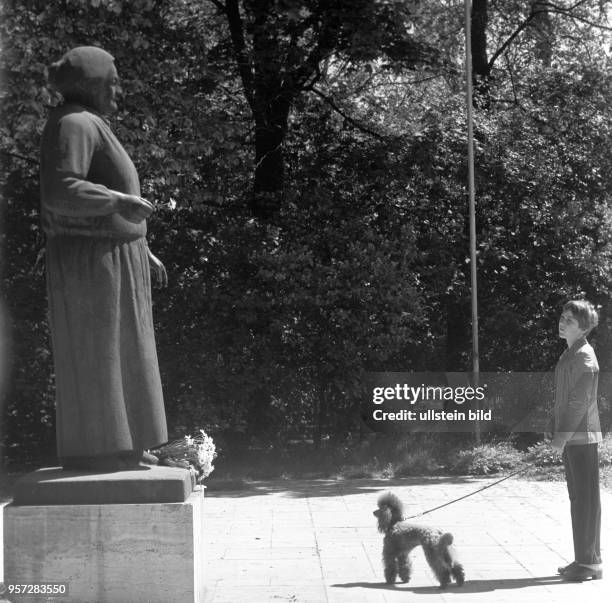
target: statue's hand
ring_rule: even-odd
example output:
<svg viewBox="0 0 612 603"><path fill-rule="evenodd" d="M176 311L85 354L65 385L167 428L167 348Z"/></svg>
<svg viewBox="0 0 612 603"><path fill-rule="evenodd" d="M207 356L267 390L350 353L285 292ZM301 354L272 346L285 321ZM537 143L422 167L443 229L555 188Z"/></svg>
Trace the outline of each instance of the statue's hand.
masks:
<svg viewBox="0 0 612 603"><path fill-rule="evenodd" d="M553 449L554 450L560 453L563 452L564 446L565 446L565 442L563 441L558 437L553 436L552 440L550 441L550 445Z"/></svg>
<svg viewBox="0 0 612 603"><path fill-rule="evenodd" d="M162 262L148 249L148 254L151 270L157 283L159 287L165 288L168 284L168 278L166 269Z"/></svg>
<svg viewBox="0 0 612 603"><path fill-rule="evenodd" d="M149 217L154 210L154 206L148 201L138 196L122 193L117 193L118 197L118 213L127 220L133 223L139 223Z"/></svg>

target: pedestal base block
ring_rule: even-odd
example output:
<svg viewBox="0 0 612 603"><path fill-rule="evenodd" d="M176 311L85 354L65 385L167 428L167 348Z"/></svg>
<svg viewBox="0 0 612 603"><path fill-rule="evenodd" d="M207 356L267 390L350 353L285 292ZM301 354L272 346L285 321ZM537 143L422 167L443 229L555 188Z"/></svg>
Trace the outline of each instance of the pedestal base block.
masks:
<svg viewBox="0 0 612 603"><path fill-rule="evenodd" d="M193 489L193 481L188 469L142 465L135 469L101 473L64 470L60 467L46 468L40 469L24 476L15 484L14 503L18 505L65 505L143 503L166 503L186 501Z"/></svg>
<svg viewBox="0 0 612 603"><path fill-rule="evenodd" d="M166 603L171 601L202 603L204 597L203 488L196 488L184 502L172 503L61 505L7 505L4 510L4 532L5 584L62 582L68 584L69 596L53 598L53 602L92 603Z"/></svg>

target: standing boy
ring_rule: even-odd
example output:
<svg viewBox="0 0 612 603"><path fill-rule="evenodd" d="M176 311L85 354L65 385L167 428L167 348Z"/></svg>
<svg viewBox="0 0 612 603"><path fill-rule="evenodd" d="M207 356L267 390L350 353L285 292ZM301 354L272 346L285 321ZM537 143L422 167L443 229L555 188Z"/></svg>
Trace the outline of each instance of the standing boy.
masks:
<svg viewBox="0 0 612 603"><path fill-rule="evenodd" d="M586 301L570 301L564 305L559 322L559 336L566 340L568 348L559 359L555 372L554 430L552 434L552 448L562 452L570 501L574 549L574 562L558 569L565 580L577 582L602 578L600 543L601 515L599 481L598 444L602 439L597 402L598 375L599 369L596 356L586 337L598 323L598 315L592 304Z"/></svg>

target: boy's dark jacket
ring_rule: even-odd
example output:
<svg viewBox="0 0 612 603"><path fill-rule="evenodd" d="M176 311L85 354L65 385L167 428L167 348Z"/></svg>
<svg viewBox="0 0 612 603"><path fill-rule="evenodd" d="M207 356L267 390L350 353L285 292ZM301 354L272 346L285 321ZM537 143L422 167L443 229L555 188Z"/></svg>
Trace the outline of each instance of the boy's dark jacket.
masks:
<svg viewBox="0 0 612 603"><path fill-rule="evenodd" d="M570 445L588 444L601 442L602 438L597 401L598 378L599 366L593 349L583 336L572 344L561 356L556 366L555 373L555 396L553 442L561 447L563 444Z"/></svg>

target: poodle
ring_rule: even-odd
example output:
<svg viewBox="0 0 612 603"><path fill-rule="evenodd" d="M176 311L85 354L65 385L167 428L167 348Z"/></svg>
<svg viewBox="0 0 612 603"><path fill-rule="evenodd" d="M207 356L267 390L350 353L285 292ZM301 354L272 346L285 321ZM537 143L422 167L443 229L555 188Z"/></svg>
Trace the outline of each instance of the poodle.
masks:
<svg viewBox="0 0 612 603"><path fill-rule="evenodd" d="M385 578L388 584L394 584L398 573L402 582L409 582L412 570L409 555L413 548L421 545L428 563L438 579L441 589L445 588L449 583L452 577L459 587L464 584L465 578L464 568L458 561L457 554L453 544L453 534L433 528L415 524L404 521L402 503L395 494L388 492L381 495L378 501L378 508L373 513L378 521L378 530L385 535L383 543L383 558Z"/></svg>

